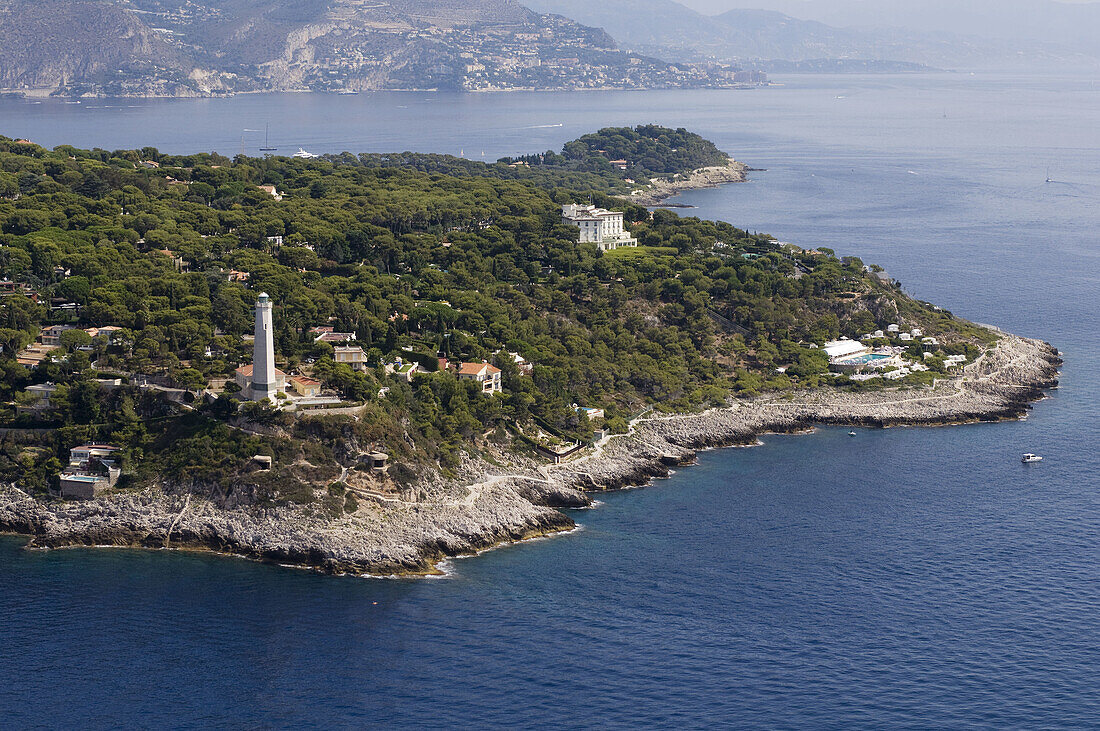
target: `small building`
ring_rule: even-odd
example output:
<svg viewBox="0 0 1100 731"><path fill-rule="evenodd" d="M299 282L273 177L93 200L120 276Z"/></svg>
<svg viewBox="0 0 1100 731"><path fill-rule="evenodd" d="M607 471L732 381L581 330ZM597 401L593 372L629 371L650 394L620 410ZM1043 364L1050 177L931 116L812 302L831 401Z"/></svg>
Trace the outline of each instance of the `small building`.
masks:
<svg viewBox="0 0 1100 731"><path fill-rule="evenodd" d="M74 329L74 327L67 325L49 325L41 329L39 339L40 343L47 346L60 346L60 337L63 332Z"/></svg>
<svg viewBox="0 0 1100 731"><path fill-rule="evenodd" d="M254 455L252 462L258 471L270 471L273 464L273 457L266 455Z"/></svg>
<svg viewBox="0 0 1100 731"><path fill-rule="evenodd" d="M365 370L367 366L367 357L362 347L356 346L339 346L334 348L334 359L336 363L341 363L349 365L353 370L360 371Z"/></svg>
<svg viewBox="0 0 1100 731"><path fill-rule="evenodd" d="M403 379L411 383L415 375L418 371L418 365L414 362L404 362L401 358L397 358L394 362L384 364L384 372L388 375L393 375Z"/></svg>
<svg viewBox="0 0 1100 731"><path fill-rule="evenodd" d="M385 471L388 467L388 463L389 455L381 452L373 452L368 455L367 462L372 470L379 471Z"/></svg>
<svg viewBox="0 0 1100 731"><path fill-rule="evenodd" d="M502 392L502 370L488 363L482 363L461 363L457 370L457 377L461 380L475 381L481 385L483 393L489 394Z"/></svg>
<svg viewBox="0 0 1100 731"><path fill-rule="evenodd" d="M907 342L913 340L913 336L908 332L903 332L899 334L899 340Z"/></svg>
<svg viewBox="0 0 1100 731"><path fill-rule="evenodd" d="M93 499L98 491L106 490L110 487L109 479L100 475L93 475L70 471L64 471L59 476L60 495L62 499L71 500L88 500Z"/></svg>
<svg viewBox="0 0 1100 731"><path fill-rule="evenodd" d="M922 338L921 342L925 345L930 345L935 346L939 344L938 339L934 337L927 336Z"/></svg>
<svg viewBox="0 0 1100 731"><path fill-rule="evenodd" d="M251 398L254 370L254 364L249 364L236 369L235 374L235 381L241 389L241 393L250 398ZM286 385L286 374L278 369L274 369L276 391L285 391Z"/></svg>
<svg viewBox="0 0 1100 731"><path fill-rule="evenodd" d="M54 351L58 350L60 346L54 345L32 345L17 353L16 359L19 364L24 366L33 368L43 361L49 359Z"/></svg>
<svg viewBox="0 0 1100 731"><path fill-rule="evenodd" d="M831 361L837 360L854 356L870 353L871 348L859 341L843 338L839 340L826 342L823 349Z"/></svg>
<svg viewBox="0 0 1100 731"><path fill-rule="evenodd" d="M257 187L262 191L269 194L271 196L277 201L283 201L283 196L277 189L275 185L261 185Z"/></svg>
<svg viewBox="0 0 1100 731"><path fill-rule="evenodd" d="M86 462L94 458L105 462L114 463L119 448L108 445L93 444L81 445L70 450L70 457L71 463L77 463Z"/></svg>
<svg viewBox="0 0 1100 731"><path fill-rule="evenodd" d="M0 280L0 298L4 298L16 295L21 295L29 298L36 302L38 301L38 294L34 287L26 283L17 283L5 278L6 279Z"/></svg>
<svg viewBox="0 0 1100 731"><path fill-rule="evenodd" d="M29 386L24 391L31 400L25 404L16 404L16 415L31 415L36 416L52 408L51 397L57 391L57 386L51 382Z"/></svg>
<svg viewBox="0 0 1100 731"><path fill-rule="evenodd" d="M887 328L887 332L891 333L895 333L899 332L900 328L898 324L890 324Z"/></svg>
<svg viewBox="0 0 1100 731"><path fill-rule="evenodd" d="M910 333L914 338L923 337L923 330L919 328L912 328Z"/></svg>
<svg viewBox="0 0 1100 731"><path fill-rule="evenodd" d="M289 379L291 388L301 397L314 398L321 396L322 382L313 378L302 376L294 376Z"/></svg>
<svg viewBox="0 0 1100 731"><path fill-rule="evenodd" d="M509 352L508 355L512 357L520 373L529 376L533 374L534 364L528 361L521 355L517 352Z"/></svg>
<svg viewBox="0 0 1100 731"><path fill-rule="evenodd" d="M605 410L601 408L583 407L577 407L577 412L586 416L589 421L605 418Z"/></svg>
<svg viewBox="0 0 1100 731"><path fill-rule="evenodd" d="M110 341L109 340L114 337L115 333L120 332L123 328L115 326L106 326L102 327L96 327L88 328L84 330L93 340L98 339Z"/></svg>
<svg viewBox="0 0 1100 731"><path fill-rule="evenodd" d="M60 495L64 499L93 499L99 491L115 486L122 472L117 466L117 453L120 449L109 445L87 444L70 449L70 464L59 476Z"/></svg>
<svg viewBox="0 0 1100 731"><path fill-rule="evenodd" d="M635 247L639 244L624 227L624 213L590 206L571 204L562 206L562 223L576 227L579 231L579 243L596 243L601 251L608 251L622 247Z"/></svg>
<svg viewBox="0 0 1100 731"><path fill-rule="evenodd" d="M346 333L330 332L324 332L315 337L315 342L338 343L346 343L357 339L356 332Z"/></svg>

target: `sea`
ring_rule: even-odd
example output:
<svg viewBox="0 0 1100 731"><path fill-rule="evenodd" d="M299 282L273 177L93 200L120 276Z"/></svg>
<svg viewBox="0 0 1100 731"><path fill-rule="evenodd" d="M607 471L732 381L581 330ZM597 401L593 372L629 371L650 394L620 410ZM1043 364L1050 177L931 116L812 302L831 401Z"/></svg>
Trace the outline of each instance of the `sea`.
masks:
<svg viewBox="0 0 1100 731"><path fill-rule="evenodd" d="M721 219L807 247L822 246L881 265L910 292L969 319L1049 341L1065 353L1061 385L1019 422L937 428L819 429L808 435L763 436L760 446L704 452L694 465L645 487L602 495L596 508L572 513L580 530L446 563L446 576L429 580L334 577L213 555L125 550L25 551L21 538L0 537L0 726L7 728L792 728L1036 729L1100 727L1100 341L1100 77L947 74L790 76L759 90L481 94L413 93L267 95L203 100L0 100L0 133L46 144L256 154L267 132L280 153L417 150L485 159L552 149L600 126L657 123L697 131L754 168L749 182L680 195L681 214ZM1021 465L1022 452L1041 453L1042 463Z"/></svg>

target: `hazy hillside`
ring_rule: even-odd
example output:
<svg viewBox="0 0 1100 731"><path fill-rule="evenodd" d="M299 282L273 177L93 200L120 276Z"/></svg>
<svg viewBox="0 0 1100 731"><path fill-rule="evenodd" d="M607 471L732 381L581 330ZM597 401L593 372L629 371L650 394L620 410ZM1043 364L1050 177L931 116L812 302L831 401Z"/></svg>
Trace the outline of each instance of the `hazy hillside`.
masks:
<svg viewBox="0 0 1100 731"><path fill-rule="evenodd" d="M63 85L73 79L102 79L122 69L131 73L142 73L154 68L177 70L189 66L176 49L161 39L130 12L98 2L68 2L51 0L0 2L0 88L37 88Z"/></svg>
<svg viewBox="0 0 1100 731"><path fill-rule="evenodd" d="M716 14L719 8L769 8L802 19L815 20L835 26L867 28L898 28L927 33L943 33L997 39L1017 39L1033 43L1040 43L1094 56L1100 54L1100 3L1070 3L1047 0L923 0L919 2L903 0L721 0L713 4Z"/></svg>
<svg viewBox="0 0 1100 731"><path fill-rule="evenodd" d="M583 23L603 27L625 47L677 58L696 58L707 56L738 62L761 59L795 61L823 59L885 61L949 68L1056 66L1095 62L1100 50L1095 43L1084 49L1032 39L980 37L967 33L978 25L980 14L957 2L952 16L945 8L943 17L960 17L958 25L939 28L868 27L874 17L888 17L883 5L850 0L834 0L835 13L821 13L822 5L794 0L730 0L745 7L714 16L704 15L672 0L605 0L597 4L578 0L529 0L528 5L539 11L565 13ZM806 20L772 10L753 9L752 5L806 10ZM829 24L811 18L823 15L840 18L845 22ZM1082 19L1100 5L1077 8ZM1012 5L1025 4L1031 0L1012 0ZM987 17L997 14L985 6ZM845 16L839 12L843 7L851 10ZM921 12L910 7L910 16ZM960 19L973 16L970 23ZM1063 37L1071 37L1063 28Z"/></svg>
<svg viewBox="0 0 1100 731"><path fill-rule="evenodd" d="M356 0L149 0L0 0L0 90L77 95L196 95L245 91L415 89L456 89L481 90L585 88L661 88L691 86L725 86L752 82L727 66L686 67L636 53L623 53L608 33L555 14L539 14L512 0L391 0L385 3Z"/></svg>

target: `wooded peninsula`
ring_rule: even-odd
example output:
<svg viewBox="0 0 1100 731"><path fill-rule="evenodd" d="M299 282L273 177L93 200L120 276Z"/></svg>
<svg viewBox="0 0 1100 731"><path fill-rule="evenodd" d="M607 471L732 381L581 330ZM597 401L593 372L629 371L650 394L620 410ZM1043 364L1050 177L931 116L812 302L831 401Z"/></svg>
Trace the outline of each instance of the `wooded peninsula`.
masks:
<svg viewBox="0 0 1100 731"><path fill-rule="evenodd" d="M163 154L156 150L46 149L30 141L0 138L0 479L0 529L30 534L36 546L97 544L205 548L339 572L425 573L443 558L573 526L557 508L586 506L589 492L641 481L691 457L693 448L751 440L761 431L805 428L812 423L936 423L1017 416L1055 380L1056 350L980 326L906 295L881 269L817 246L781 244L769 236L630 202L655 183L687 178L694 170L730 165L730 157L696 134L652 126L600 130L553 151L488 164L428 153L333 155L319 159ZM260 292L269 295L274 356L283 387L274 399L248 400ZM621 217L637 245L607 251L596 242L583 242L562 210L574 203ZM66 465L80 457L75 476L100 486L84 501L64 500Z"/></svg>

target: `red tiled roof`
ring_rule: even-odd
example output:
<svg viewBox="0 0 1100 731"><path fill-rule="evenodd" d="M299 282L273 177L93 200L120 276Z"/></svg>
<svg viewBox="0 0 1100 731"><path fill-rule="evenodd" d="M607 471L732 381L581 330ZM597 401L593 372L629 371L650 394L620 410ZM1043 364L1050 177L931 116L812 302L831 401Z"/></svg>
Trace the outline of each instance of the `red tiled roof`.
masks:
<svg viewBox="0 0 1100 731"><path fill-rule="evenodd" d="M254 364L250 364L236 369L236 373L248 377L252 377L254 370ZM285 376L285 373L278 369L275 369L275 376L281 376L279 375Z"/></svg>
<svg viewBox="0 0 1100 731"><path fill-rule="evenodd" d="M484 371L490 374L501 372L499 368L487 363L461 363L458 369L458 375L479 375Z"/></svg>

